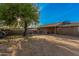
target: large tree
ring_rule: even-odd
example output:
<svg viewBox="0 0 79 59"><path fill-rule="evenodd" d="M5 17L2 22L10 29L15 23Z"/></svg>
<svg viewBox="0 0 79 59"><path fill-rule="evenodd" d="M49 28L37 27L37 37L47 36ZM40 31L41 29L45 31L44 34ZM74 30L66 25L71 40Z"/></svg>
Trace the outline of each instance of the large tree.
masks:
<svg viewBox="0 0 79 59"><path fill-rule="evenodd" d="M23 35L25 36L27 31L27 27L33 22L37 23L38 21L39 16L38 18L39 14L37 5L30 3L22 3L24 4L20 3L9 3L11 4L7 3L9 4L3 3L5 4L0 4L0 20L5 20L5 23L4 24L8 26L10 26L11 24L11 26L15 24L17 21L18 19L18 22L20 18L21 19L20 22L21 26L25 27L24 28L24 32Z"/></svg>

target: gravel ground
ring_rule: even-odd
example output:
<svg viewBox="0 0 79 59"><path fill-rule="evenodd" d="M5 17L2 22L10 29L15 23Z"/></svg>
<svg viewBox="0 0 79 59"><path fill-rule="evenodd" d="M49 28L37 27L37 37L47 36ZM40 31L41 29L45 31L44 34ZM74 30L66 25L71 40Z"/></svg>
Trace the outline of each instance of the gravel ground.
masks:
<svg viewBox="0 0 79 59"><path fill-rule="evenodd" d="M62 35L33 35L35 36L31 36L30 39L26 40L28 39L22 40L24 38L21 38L22 41L17 44L17 46L18 48L13 52L17 54L14 55L19 56L79 56L79 37L75 37Z"/></svg>

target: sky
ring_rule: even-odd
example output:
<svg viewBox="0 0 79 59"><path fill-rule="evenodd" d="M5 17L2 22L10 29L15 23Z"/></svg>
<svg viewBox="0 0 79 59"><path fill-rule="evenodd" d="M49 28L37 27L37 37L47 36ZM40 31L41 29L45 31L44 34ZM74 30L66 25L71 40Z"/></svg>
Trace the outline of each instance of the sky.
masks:
<svg viewBox="0 0 79 59"><path fill-rule="evenodd" d="M79 3L40 3L39 6L39 10L40 16L39 17L40 25L43 25L56 23L65 21L74 22L79 22Z"/></svg>

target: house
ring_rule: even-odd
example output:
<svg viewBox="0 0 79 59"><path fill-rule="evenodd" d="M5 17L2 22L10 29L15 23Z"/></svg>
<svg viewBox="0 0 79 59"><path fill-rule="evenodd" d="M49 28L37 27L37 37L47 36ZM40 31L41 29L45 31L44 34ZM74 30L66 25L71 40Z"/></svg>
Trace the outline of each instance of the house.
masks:
<svg viewBox="0 0 79 59"><path fill-rule="evenodd" d="M58 23L56 24L50 24L43 26L42 25L39 29L41 32L42 34L42 32L48 34L50 34L55 33L56 29L56 27L60 24Z"/></svg>
<svg viewBox="0 0 79 59"><path fill-rule="evenodd" d="M39 30L46 34L59 34L70 35L74 35L78 36L79 34L79 23L75 23L65 22L59 22L61 23L50 24L43 26L42 26L38 29L41 29Z"/></svg>

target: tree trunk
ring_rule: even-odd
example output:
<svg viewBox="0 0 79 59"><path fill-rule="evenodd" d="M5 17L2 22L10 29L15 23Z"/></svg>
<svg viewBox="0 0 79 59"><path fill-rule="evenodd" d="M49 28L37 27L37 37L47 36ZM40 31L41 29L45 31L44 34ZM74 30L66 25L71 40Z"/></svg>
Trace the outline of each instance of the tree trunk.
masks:
<svg viewBox="0 0 79 59"><path fill-rule="evenodd" d="M26 36L27 34L27 22L25 21L24 27L24 31L23 36Z"/></svg>

